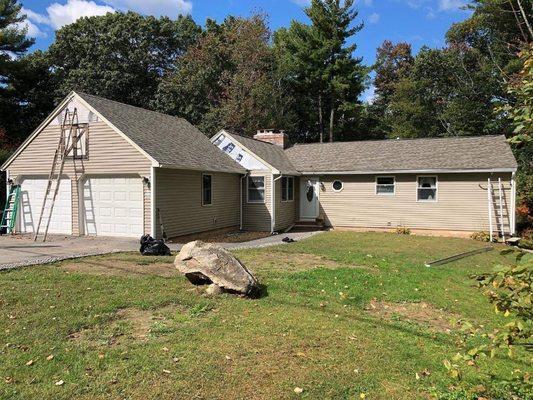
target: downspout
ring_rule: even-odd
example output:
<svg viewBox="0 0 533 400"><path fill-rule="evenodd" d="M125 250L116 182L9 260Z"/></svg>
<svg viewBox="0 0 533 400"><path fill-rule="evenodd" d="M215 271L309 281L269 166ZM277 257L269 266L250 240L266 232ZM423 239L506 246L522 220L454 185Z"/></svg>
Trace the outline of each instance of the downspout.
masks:
<svg viewBox="0 0 533 400"><path fill-rule="evenodd" d="M516 233L516 172L512 172L511 179L511 194L512 204L511 209L512 211L510 224L511 234L513 237Z"/></svg>
<svg viewBox="0 0 533 400"><path fill-rule="evenodd" d="M243 183L244 185L243 179L247 178L248 176L248 171L247 173L243 175L240 179L240 229L242 232L243 228Z"/></svg>
<svg viewBox="0 0 533 400"><path fill-rule="evenodd" d="M151 236L156 238L156 196L155 197L156 191L156 171L155 166L151 166L150 189L151 199L150 200L151 209L150 213L151 217Z"/></svg>
<svg viewBox="0 0 533 400"><path fill-rule="evenodd" d="M276 200L275 202L276 197L275 186L275 182L284 176L281 174L276 178L274 180L274 174L272 174L271 177L272 188L271 191L271 207L272 211L271 222L271 234L273 234L275 230L275 224L276 220L275 216L276 210L275 206Z"/></svg>

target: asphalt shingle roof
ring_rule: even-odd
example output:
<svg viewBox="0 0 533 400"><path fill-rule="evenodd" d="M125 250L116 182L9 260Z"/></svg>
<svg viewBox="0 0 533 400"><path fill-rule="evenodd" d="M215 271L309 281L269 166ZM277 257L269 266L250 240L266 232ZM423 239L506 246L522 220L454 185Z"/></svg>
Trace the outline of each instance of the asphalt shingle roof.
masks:
<svg viewBox="0 0 533 400"><path fill-rule="evenodd" d="M225 131L232 137L255 154L283 174L290 175L299 175L298 171L291 162L281 147L277 145L251 138L243 136L231 132Z"/></svg>
<svg viewBox="0 0 533 400"><path fill-rule="evenodd" d="M361 172L403 170L429 170L440 169L445 170L508 169L516 168L517 164L512 152L503 135L497 136L459 137L368 141L342 142L297 145L284 151L296 169L302 172L330 172L340 171Z"/></svg>
<svg viewBox="0 0 533 400"><path fill-rule="evenodd" d="M220 152L201 131L184 119L132 106L95 96L82 93L77 93L80 97L93 107L104 117L142 149L163 166L198 170L246 173L245 169L225 154Z"/></svg>

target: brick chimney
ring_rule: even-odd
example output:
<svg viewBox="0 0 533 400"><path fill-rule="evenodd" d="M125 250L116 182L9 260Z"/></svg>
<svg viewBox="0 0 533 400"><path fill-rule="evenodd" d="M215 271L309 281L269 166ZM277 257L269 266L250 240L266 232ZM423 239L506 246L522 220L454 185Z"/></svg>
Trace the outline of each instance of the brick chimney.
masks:
<svg viewBox="0 0 533 400"><path fill-rule="evenodd" d="M267 129L262 130L258 130L256 135L254 135L254 139L258 140L277 145L284 149L289 146L289 139L287 134L283 130Z"/></svg>

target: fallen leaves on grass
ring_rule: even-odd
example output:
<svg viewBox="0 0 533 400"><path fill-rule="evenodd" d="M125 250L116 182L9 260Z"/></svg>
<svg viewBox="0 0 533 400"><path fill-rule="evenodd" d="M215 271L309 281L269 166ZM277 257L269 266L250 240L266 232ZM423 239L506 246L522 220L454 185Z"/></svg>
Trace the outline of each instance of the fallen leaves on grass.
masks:
<svg viewBox="0 0 533 400"><path fill-rule="evenodd" d="M64 385L64 381L62 380L58 380L60 381L56 381L55 384L56 386L60 386Z"/></svg>
<svg viewBox="0 0 533 400"><path fill-rule="evenodd" d="M300 394L303 393L304 389L299 387L295 387L294 390L294 391L296 394Z"/></svg>

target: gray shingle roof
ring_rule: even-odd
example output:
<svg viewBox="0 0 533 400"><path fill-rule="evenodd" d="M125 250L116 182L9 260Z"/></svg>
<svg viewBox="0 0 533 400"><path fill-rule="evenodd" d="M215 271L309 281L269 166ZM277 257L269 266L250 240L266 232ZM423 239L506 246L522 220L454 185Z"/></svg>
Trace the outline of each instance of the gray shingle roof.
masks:
<svg viewBox="0 0 533 400"><path fill-rule="evenodd" d="M437 170L515 169L517 164L510 147L507 143L504 136L459 137L370 141L342 142L297 145L284 151L296 169L302 172L328 172L343 171L358 172L404 170Z"/></svg>
<svg viewBox="0 0 533 400"><path fill-rule="evenodd" d="M137 145L163 166L197 170L245 173L245 169L225 154L220 152L201 131L184 119L132 106L95 96L82 93L77 93L80 97L93 107L104 117Z"/></svg>
<svg viewBox="0 0 533 400"><path fill-rule="evenodd" d="M299 175L298 171L290 161L282 148L276 145L251 138L242 136L231 132L225 131L238 142L247 148L263 160L282 173L288 175Z"/></svg>

